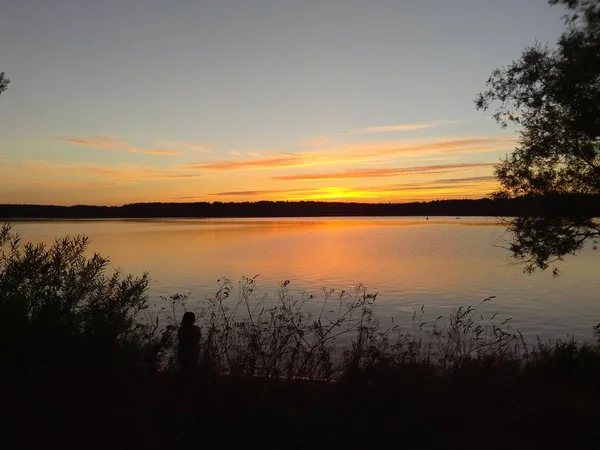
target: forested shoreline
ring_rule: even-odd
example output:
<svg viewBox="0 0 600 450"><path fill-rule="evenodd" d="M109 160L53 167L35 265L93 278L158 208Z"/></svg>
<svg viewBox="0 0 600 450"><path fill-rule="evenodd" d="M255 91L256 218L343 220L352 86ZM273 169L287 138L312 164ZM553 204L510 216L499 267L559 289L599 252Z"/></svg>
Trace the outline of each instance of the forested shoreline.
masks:
<svg viewBox="0 0 600 450"><path fill-rule="evenodd" d="M427 202L397 203L377 203L293 201L221 202L167 203L136 203L119 206L104 206L82 205L67 206L16 204L0 204L0 219L63 219L139 218L182 217L209 218L258 217L315 217L338 216L501 216L505 217L528 216L575 216L600 217L600 195L559 195L558 196L526 197L507 199L488 199L438 200Z"/></svg>

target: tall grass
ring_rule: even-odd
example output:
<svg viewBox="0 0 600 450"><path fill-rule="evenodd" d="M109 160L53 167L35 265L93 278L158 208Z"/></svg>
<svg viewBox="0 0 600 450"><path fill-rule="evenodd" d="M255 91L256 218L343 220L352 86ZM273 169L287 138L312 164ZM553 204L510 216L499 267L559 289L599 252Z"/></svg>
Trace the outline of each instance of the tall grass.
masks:
<svg viewBox="0 0 600 450"><path fill-rule="evenodd" d="M201 371L215 375L252 376L271 378L339 379L361 373L389 372L403 365L426 365L443 372L453 370L467 363L495 360L524 360L530 356L521 333L510 328L509 320L496 320L495 315L487 319L480 313L480 306L490 301L493 297L486 298L477 306L460 307L454 310L446 320L440 316L431 324L423 320L424 307L413 314L413 326L406 330L397 325L384 329L373 311L378 295L369 293L364 285L357 285L352 292L323 289L321 298L301 292L291 293L289 280L279 284L276 305L265 307L265 296L258 293L256 277L244 277L235 285L229 279L220 280L216 295L191 308L186 295L176 295L163 299L168 305L169 315L162 341L171 344L158 357L162 367L168 370L176 367L175 351L176 332L181 314L191 309L195 312L201 332ZM315 303L320 306L317 312L306 312L308 301L313 308ZM339 345L341 339L347 345Z"/></svg>

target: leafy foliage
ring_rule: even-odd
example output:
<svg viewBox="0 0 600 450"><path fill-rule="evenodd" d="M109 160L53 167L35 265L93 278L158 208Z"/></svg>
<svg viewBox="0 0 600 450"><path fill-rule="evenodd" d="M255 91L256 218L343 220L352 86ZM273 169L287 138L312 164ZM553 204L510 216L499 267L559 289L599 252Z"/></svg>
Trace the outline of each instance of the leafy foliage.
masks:
<svg viewBox="0 0 600 450"><path fill-rule="evenodd" d="M550 0L550 5L561 4L567 7L568 13L565 17L566 28L554 49L538 43L526 49L519 60L504 68L494 70L487 82L487 90L479 95L475 101L478 109L486 110L493 104L498 104L493 116L504 128L510 121L522 127L518 148L495 169L501 188L494 196L501 198L571 194L597 195L600 191L600 0ZM600 232L598 224L586 218L564 219L524 219L512 221L510 227L516 234L510 246L515 257L528 259L527 270L548 268L548 264L582 248L582 241L598 239Z"/></svg>
<svg viewBox="0 0 600 450"><path fill-rule="evenodd" d="M0 72L0 94L6 90L10 81L5 75L3 71L1 74Z"/></svg>
<svg viewBox="0 0 600 450"><path fill-rule="evenodd" d="M90 367L106 369L117 364L139 362L143 347L152 341L152 326L139 324L140 312L146 308L148 277L123 276L117 271L110 276L105 274L109 260L97 254L87 257L88 238L81 236L57 239L52 246L30 243L22 244L18 235L12 232L8 224L0 228L0 315L2 322L0 329L0 344L3 356L13 363L8 367L24 373L50 367L69 369Z"/></svg>
<svg viewBox="0 0 600 450"><path fill-rule="evenodd" d="M508 247L514 258L524 263L524 270L530 274L538 268L542 270L548 269L552 264L563 260L566 255L576 255L583 247L586 242L592 242L592 248L596 251L600 238L598 231L598 223L594 219L583 217L518 217L506 221L507 231L511 234L512 239ZM558 267L552 267L553 275L557 276L559 272Z"/></svg>

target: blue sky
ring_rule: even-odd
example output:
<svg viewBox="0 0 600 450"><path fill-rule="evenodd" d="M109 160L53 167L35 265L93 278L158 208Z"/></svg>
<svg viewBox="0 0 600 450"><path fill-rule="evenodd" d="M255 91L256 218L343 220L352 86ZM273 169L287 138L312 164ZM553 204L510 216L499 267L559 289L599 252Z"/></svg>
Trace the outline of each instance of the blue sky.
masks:
<svg viewBox="0 0 600 450"><path fill-rule="evenodd" d="M515 147L515 130L503 131L487 117L491 114L474 110L473 100L492 70L518 58L524 47L537 41L553 43L563 29L561 8L550 8L544 0L436 0L354 1L350 0L292 1L226 0L212 1L170 0L0 0L0 69L12 79L9 88L0 98L0 203L117 204L138 201L309 199L376 201L404 201L443 198L480 197L494 188L492 164Z"/></svg>

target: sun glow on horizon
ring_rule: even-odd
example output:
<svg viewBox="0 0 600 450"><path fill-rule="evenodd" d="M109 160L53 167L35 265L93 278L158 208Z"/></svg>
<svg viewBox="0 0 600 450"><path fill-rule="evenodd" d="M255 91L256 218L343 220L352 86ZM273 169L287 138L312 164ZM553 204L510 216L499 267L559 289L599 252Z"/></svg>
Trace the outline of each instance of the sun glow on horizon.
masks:
<svg viewBox="0 0 600 450"><path fill-rule="evenodd" d="M86 152L109 152L117 158L114 163L51 160L31 158L0 160L0 203L75 204L116 205L141 202L240 201L276 200L299 201L383 202L389 203L458 198L482 198L495 190L497 185L492 175L500 151L508 151L515 142L514 137L504 136L492 137L460 137L362 142L337 142L318 149L287 152L232 152L215 156L213 147L204 144L182 141L163 141L161 146L135 146L116 136L88 138L60 138L56 140L69 148L80 147ZM364 132L349 133L350 136L389 131L399 127L365 128ZM138 162L119 162L128 154Z"/></svg>

